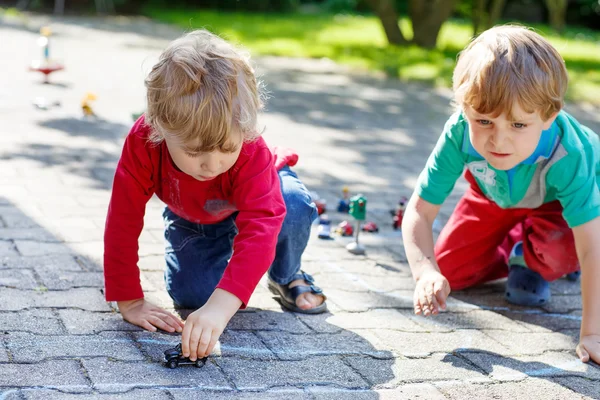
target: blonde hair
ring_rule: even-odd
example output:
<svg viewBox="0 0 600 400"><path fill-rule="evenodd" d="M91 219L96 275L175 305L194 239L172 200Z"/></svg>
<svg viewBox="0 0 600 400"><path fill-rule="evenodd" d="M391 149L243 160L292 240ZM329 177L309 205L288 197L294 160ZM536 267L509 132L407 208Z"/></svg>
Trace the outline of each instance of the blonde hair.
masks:
<svg viewBox="0 0 600 400"><path fill-rule="evenodd" d="M262 85L256 78L248 56L221 38L205 30L198 30L189 33L171 42L161 55L158 62L152 69L145 81L147 92L147 107L145 122L153 129L149 140L159 144L167 135L183 144L193 144L195 151L206 152L217 150L231 152L236 150L229 140L233 130L239 129L245 141L255 140L260 134L257 129L257 114L264 107Z"/></svg>
<svg viewBox="0 0 600 400"><path fill-rule="evenodd" d="M479 113L496 116L506 112L509 119L514 120L513 107L516 103L527 113L539 112L544 121L562 109L564 96L567 88L568 77L564 61L556 49L544 38L531 30L518 26L506 25L492 28L484 32L470 43L460 54L453 76L454 103L459 107L470 106Z"/></svg>

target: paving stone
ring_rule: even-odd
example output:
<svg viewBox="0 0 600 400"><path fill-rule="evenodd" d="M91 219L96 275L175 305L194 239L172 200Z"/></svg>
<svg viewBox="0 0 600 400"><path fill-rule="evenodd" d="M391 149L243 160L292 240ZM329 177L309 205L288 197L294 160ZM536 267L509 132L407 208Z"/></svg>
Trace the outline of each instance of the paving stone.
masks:
<svg viewBox="0 0 600 400"><path fill-rule="evenodd" d="M563 387L571 389L574 392L583 395L585 400L592 399L596 400L600 399L600 381L596 380L591 380L586 378L580 377L568 377L560 378L561 377L553 379L553 381L563 386Z"/></svg>
<svg viewBox="0 0 600 400"><path fill-rule="evenodd" d="M582 399L580 395L558 384L542 379L530 378L524 381L500 383L496 384L484 384L458 383L453 385L443 386L438 385L438 387L448 398L453 400L474 399L486 399L505 400L524 399L529 398L533 395L538 398L557 400L561 400Z"/></svg>
<svg viewBox="0 0 600 400"><path fill-rule="evenodd" d="M72 254L75 252L70 247L62 243L58 243L42 242L30 240L16 240L14 241L19 253L24 256L43 256L55 254Z"/></svg>
<svg viewBox="0 0 600 400"><path fill-rule="evenodd" d="M414 384L408 384L392 389L362 390L349 391L331 388L312 387L307 390L314 396L316 400L345 400L349 399L356 400L446 400L446 397L433 386L427 383L418 383Z"/></svg>
<svg viewBox="0 0 600 400"><path fill-rule="evenodd" d="M92 393L76 394L62 393L58 391L42 389L25 389L20 391L26 400L44 400L48 399L65 400L76 400L86 398L84 399L97 400L136 400L140 399L149 400L167 400L171 399L166 390L162 389L135 389L125 393L108 393L104 394L100 393Z"/></svg>
<svg viewBox="0 0 600 400"><path fill-rule="evenodd" d="M469 360L487 373L492 379L501 381L522 380L529 377L581 376L590 379L600 380L600 368L589 364L582 363L574 354L559 352L548 352L538 355L533 356L505 357L489 352L485 352L468 353L460 354Z"/></svg>
<svg viewBox="0 0 600 400"><path fill-rule="evenodd" d="M88 390L88 382L84 375L79 362L75 360L53 360L30 364L19 364L13 363L0 365L0 387L39 387L43 386L60 388L62 390L72 392L80 392Z"/></svg>
<svg viewBox="0 0 600 400"><path fill-rule="evenodd" d="M85 288L72 289L59 291L36 292L31 298L36 307L78 308L89 311L112 311L99 289Z"/></svg>
<svg viewBox="0 0 600 400"><path fill-rule="evenodd" d="M9 357L7 352L3 345L2 341L0 341L0 345L2 345L2 347L0 347L0 362L9 362ZM0 334L0 335L4 335L3 334L1 331ZM0 336L1 339L2 336ZM1 369L1 365L0 367Z"/></svg>
<svg viewBox="0 0 600 400"><path fill-rule="evenodd" d="M60 241L55 235L43 228L39 227L33 227L31 228L0 228L0 241L11 240L30 240L42 242L56 242Z"/></svg>
<svg viewBox="0 0 600 400"><path fill-rule="evenodd" d="M166 291L166 286L164 280L164 271L143 271L140 275L140 279L144 292L162 291Z"/></svg>
<svg viewBox="0 0 600 400"><path fill-rule="evenodd" d="M422 327L407 317L408 313L402 310L388 309L376 309L364 312L350 313L341 312L333 314L328 313L317 315L298 315L299 318L312 329L320 333L335 333L344 330L369 329L376 327L379 329L387 329L405 331L425 331Z"/></svg>
<svg viewBox="0 0 600 400"><path fill-rule="evenodd" d="M39 286L31 270L19 269L0 269L0 288L32 289L34 289Z"/></svg>
<svg viewBox="0 0 600 400"><path fill-rule="evenodd" d="M550 313L568 313L575 310L582 310L581 295L554 295L546 305L541 308Z"/></svg>
<svg viewBox="0 0 600 400"><path fill-rule="evenodd" d="M299 387L311 385L334 385L349 388L367 388L368 384L355 372L337 357L329 356L325 357L313 357L299 361L253 361L236 358L226 358L218 359L217 362L224 372L239 390L253 390L266 389L276 386L292 386Z"/></svg>
<svg viewBox="0 0 600 400"><path fill-rule="evenodd" d="M7 288L3 288L0 292L0 311L6 311L19 310L27 308L33 305L35 300L32 296L40 294L32 291L24 291L17 289Z"/></svg>
<svg viewBox="0 0 600 400"><path fill-rule="evenodd" d="M82 259L71 255L48 255L50 256L27 257L16 256L10 257L2 257L0 265L0 269L34 269L38 271L46 269L52 270L71 271L82 271L85 264Z"/></svg>
<svg viewBox="0 0 600 400"><path fill-rule="evenodd" d="M539 354L546 351L559 351L563 350L567 351L574 350L577 344L576 340L562 333L541 333L537 332L525 333L517 333L485 330L485 334L493 338L503 345L510 349L512 354Z"/></svg>
<svg viewBox="0 0 600 400"><path fill-rule="evenodd" d="M4 257L11 256L15 256L19 254L16 249L15 244L11 241L5 240L1 240L0 243L0 256Z"/></svg>
<svg viewBox="0 0 600 400"><path fill-rule="evenodd" d="M4 400L21 400L25 397L24 396L19 390L15 389L5 389L7 390L0 389L0 398Z"/></svg>
<svg viewBox="0 0 600 400"><path fill-rule="evenodd" d="M342 258L334 258L331 260L314 260L307 263L303 263L303 267L312 268L318 271L322 271L326 273L341 273L351 277L356 276L363 279L363 276L372 277L375 279L379 277L392 278L404 277L407 278L411 277L410 270L406 264L392 262L382 263L368 258L357 260L358 259L345 260Z"/></svg>
<svg viewBox="0 0 600 400"><path fill-rule="evenodd" d="M398 291L382 293L366 292L346 292L341 290L329 289L327 294L330 301L336 304L342 310L349 312L362 312L377 308L388 308L413 309L413 291Z"/></svg>
<svg viewBox="0 0 600 400"><path fill-rule="evenodd" d="M254 400L311 400L314 398L301 389L285 388L281 389L276 389L265 391L206 391L198 391L198 389L169 389L169 393L173 396L174 400L195 400L200 397L212 400L241 399Z"/></svg>
<svg viewBox="0 0 600 400"><path fill-rule="evenodd" d="M16 212L8 213L0 210L0 215L5 224L5 228L14 228L18 229L29 228L39 228L39 224L28 216L23 214L20 212Z"/></svg>
<svg viewBox="0 0 600 400"><path fill-rule="evenodd" d="M383 349L394 352L396 354L411 357L421 357L438 352L450 353L478 349L483 349L501 354L506 354L509 350L496 341L477 330L457 330L453 332L443 333L437 333L433 332L427 334L378 329L374 332L378 339L378 346Z"/></svg>
<svg viewBox="0 0 600 400"><path fill-rule="evenodd" d="M161 363L140 361L136 362L124 362L101 358L94 359L83 359L82 362L94 387L101 392L123 392L134 388L159 387L171 386L175 387L208 388L214 390L231 390L232 388L223 374L212 362L208 362L204 367L198 368L191 366L183 366L176 369L169 369Z"/></svg>
<svg viewBox="0 0 600 400"><path fill-rule="evenodd" d="M165 260L164 255L148 255L140 258L138 264L140 270L145 271L164 271L165 267Z"/></svg>
<svg viewBox="0 0 600 400"><path fill-rule="evenodd" d="M225 330L221 336L213 352L213 357L241 357L251 359L271 360L276 358L274 354L268 349L254 333L242 331L231 331ZM145 332L134 333L135 340L140 344L142 351L150 357L154 362L161 362L164 357L164 351L175 346L182 341L180 334L153 333Z"/></svg>
<svg viewBox="0 0 600 400"><path fill-rule="evenodd" d="M506 311L498 311L498 313L503 315L512 320L518 321L528 329L535 332L544 332L559 331L567 329L579 329L581 322L581 311L575 311L567 314L559 313L547 313L542 311L534 313L525 313Z"/></svg>
<svg viewBox="0 0 600 400"><path fill-rule="evenodd" d="M278 331L296 333L307 333L311 330L300 320L303 320L302 315L288 312L264 310L258 310L251 312L239 312L234 315L229 322L227 329L233 331L237 330Z"/></svg>
<svg viewBox="0 0 600 400"><path fill-rule="evenodd" d="M560 295L581 295L581 285L579 280L576 282L572 282L564 278L557 280L550 283L551 294L555 296Z"/></svg>
<svg viewBox="0 0 600 400"><path fill-rule="evenodd" d="M38 273L44 286L51 290L62 290L74 288L89 287L98 287L102 288L104 285L104 278L102 272L66 271L58 271L47 269L42 269Z"/></svg>
<svg viewBox="0 0 600 400"><path fill-rule="evenodd" d="M494 312L483 310L475 310L467 312L459 313L446 312L442 312L437 315L428 317L412 315L410 318L416 323L423 327L425 331L438 332L448 332L460 329L486 329L503 330L514 332L532 332L529 328L504 316Z"/></svg>
<svg viewBox="0 0 600 400"><path fill-rule="evenodd" d="M398 358L389 360L379 360L368 357L349 357L345 359L354 369L358 371L368 380L372 387L381 388L390 388L395 387L404 382L416 382L446 380L456 379L461 380L477 380L488 381L489 379L478 370L463 360L451 354L435 354L427 358L415 359Z"/></svg>
<svg viewBox="0 0 600 400"><path fill-rule="evenodd" d="M298 335L281 332L270 332L260 331L256 333L270 349L282 360L298 360L317 355L360 355L364 354L379 358L391 358L392 354L388 351L379 350L372 342L375 340L372 333L366 330L359 333L344 331L340 333L328 334L318 334Z"/></svg>
<svg viewBox="0 0 600 400"><path fill-rule="evenodd" d="M43 335L64 334L65 331L60 319L50 310L46 309L30 309L17 312L0 312L0 331L20 331Z"/></svg>
<svg viewBox="0 0 600 400"><path fill-rule="evenodd" d="M96 335L71 335L67 336L45 335L35 335L27 333L12 333L5 338L6 345L16 362L34 362L48 358L79 357L94 357L105 356L120 360L143 360L144 358L135 344L127 334L119 332L106 332Z"/></svg>
<svg viewBox="0 0 600 400"><path fill-rule="evenodd" d="M58 313L68 332L75 335L86 335L98 333L104 331L140 331L143 329L128 322L124 321L120 313L112 312L92 312L75 309L60 309Z"/></svg>

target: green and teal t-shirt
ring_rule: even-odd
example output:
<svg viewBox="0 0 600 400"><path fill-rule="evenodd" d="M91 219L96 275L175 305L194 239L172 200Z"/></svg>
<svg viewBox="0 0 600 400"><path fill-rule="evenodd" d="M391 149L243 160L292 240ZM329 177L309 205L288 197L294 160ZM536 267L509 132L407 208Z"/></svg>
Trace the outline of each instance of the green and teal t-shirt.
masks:
<svg viewBox="0 0 600 400"><path fill-rule="evenodd" d="M536 208L551 201L559 200L563 208L563 215L570 227L578 226L600 216L600 196L598 175L600 175L600 140L592 130L582 125L566 112L561 111L552 125L548 130L543 131L537 147L531 156L510 170L496 170L472 146L469 137L469 125L463 113L458 112L449 119L417 182L416 193L423 199L433 204L439 205L443 203L450 193L466 166L471 172L485 196L502 208Z"/></svg>

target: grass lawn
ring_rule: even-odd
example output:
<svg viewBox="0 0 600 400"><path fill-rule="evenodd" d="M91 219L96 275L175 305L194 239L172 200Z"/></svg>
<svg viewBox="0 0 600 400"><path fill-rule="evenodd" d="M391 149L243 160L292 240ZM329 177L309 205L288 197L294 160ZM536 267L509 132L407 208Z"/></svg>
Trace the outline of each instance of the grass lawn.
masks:
<svg viewBox="0 0 600 400"><path fill-rule="evenodd" d="M442 27L437 48L431 51L414 47L397 47L388 45L378 19L372 16L319 14L267 14L230 13L201 10L178 10L148 7L145 11L146 15L157 20L178 25L186 29L206 28L246 47L255 55L273 55L318 58L326 57L337 62L368 70L383 71L389 75L404 80L429 82L435 85L450 86L452 72L457 54L469 41L471 34L470 22L450 20ZM546 36L565 58L571 82L567 97L573 101L586 101L600 105L600 33L580 28L570 28L561 35L554 34L547 26L534 26L538 31ZM411 35L410 21L402 19L401 24L404 34Z"/></svg>

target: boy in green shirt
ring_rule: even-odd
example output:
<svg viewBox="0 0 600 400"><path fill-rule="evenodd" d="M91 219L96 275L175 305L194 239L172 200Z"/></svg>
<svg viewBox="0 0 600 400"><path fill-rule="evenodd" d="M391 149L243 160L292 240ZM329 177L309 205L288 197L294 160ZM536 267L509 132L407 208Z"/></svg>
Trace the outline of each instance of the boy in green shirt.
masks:
<svg viewBox="0 0 600 400"><path fill-rule="evenodd" d="M416 282L414 308L416 314L431 315L446 307L446 299L450 292L508 276L505 295L510 303L533 306L545 304L550 298L549 282L565 275L573 277L581 268L583 309L578 355L585 363L591 358L600 363L600 298L593 295L600 292L600 197L597 177L600 171L598 136L562 110L568 79L564 62L556 50L541 36L525 28L513 26L499 26L484 32L461 53L453 75L454 97L458 110L449 120L418 181L415 191L406 208L402 227L406 254ZM465 168L470 187L459 202L434 246L431 226L441 206Z"/></svg>

